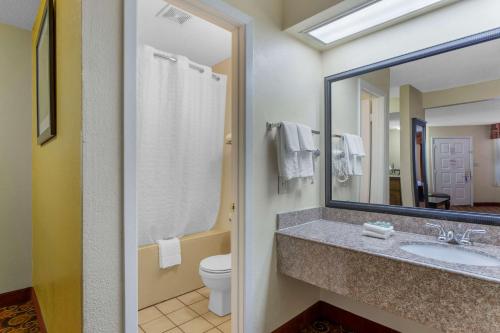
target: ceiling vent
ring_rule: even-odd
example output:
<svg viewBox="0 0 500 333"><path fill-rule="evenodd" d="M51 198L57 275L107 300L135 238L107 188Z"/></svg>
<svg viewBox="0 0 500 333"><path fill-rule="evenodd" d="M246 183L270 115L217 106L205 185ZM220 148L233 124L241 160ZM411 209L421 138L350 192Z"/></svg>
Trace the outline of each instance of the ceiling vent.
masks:
<svg viewBox="0 0 500 333"><path fill-rule="evenodd" d="M170 4L168 4L160 10L156 15L158 17L165 18L170 20L179 24L183 24L189 20L192 16L186 12L183 11L177 8Z"/></svg>

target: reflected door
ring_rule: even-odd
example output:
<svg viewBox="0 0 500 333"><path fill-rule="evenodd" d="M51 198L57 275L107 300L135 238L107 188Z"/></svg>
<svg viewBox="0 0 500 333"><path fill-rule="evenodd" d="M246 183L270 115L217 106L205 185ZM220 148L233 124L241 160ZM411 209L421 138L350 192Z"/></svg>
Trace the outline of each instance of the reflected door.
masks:
<svg viewBox="0 0 500 333"><path fill-rule="evenodd" d="M470 167L471 163L471 142L470 138L433 138L434 158L435 193L445 193L451 195L451 204L456 206L461 205L472 205L472 195L471 191L472 187L471 171Z"/></svg>

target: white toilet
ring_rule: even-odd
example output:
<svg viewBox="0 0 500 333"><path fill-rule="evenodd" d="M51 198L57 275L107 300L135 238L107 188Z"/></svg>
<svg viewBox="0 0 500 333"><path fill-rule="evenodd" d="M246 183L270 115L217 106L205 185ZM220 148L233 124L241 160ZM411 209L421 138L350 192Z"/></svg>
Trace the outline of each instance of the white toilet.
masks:
<svg viewBox="0 0 500 333"><path fill-rule="evenodd" d="M209 310L211 311L219 316L225 316L231 312L231 254L227 254L225 255L218 255L205 258L200 262L199 271L202 280L206 287L210 289L209 306Z"/></svg>

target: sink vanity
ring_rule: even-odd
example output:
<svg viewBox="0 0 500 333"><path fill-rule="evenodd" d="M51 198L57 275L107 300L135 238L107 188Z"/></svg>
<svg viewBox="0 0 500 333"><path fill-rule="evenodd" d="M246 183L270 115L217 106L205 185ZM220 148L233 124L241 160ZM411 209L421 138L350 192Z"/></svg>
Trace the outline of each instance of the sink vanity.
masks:
<svg viewBox="0 0 500 333"><path fill-rule="evenodd" d="M479 241L471 245L452 245L438 240L434 230L424 227L428 219L330 208L318 208L278 215L277 245L279 269L281 273L334 292L437 329L443 332L500 332L500 227L481 225L487 233L473 236ZM383 219L394 224L396 232L391 238L384 240L362 236L362 222ZM463 232L474 225L447 221L430 221L441 224L446 228Z"/></svg>

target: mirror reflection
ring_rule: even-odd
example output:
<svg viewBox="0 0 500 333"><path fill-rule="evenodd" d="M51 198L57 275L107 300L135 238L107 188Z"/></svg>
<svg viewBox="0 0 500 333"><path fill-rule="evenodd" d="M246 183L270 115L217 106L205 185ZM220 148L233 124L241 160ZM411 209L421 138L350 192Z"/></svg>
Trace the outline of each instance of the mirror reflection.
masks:
<svg viewBox="0 0 500 333"><path fill-rule="evenodd" d="M500 214L500 140L496 134L500 121L500 41L495 40L484 43L337 81L331 83L331 154L332 200L438 209L481 212Z"/></svg>

